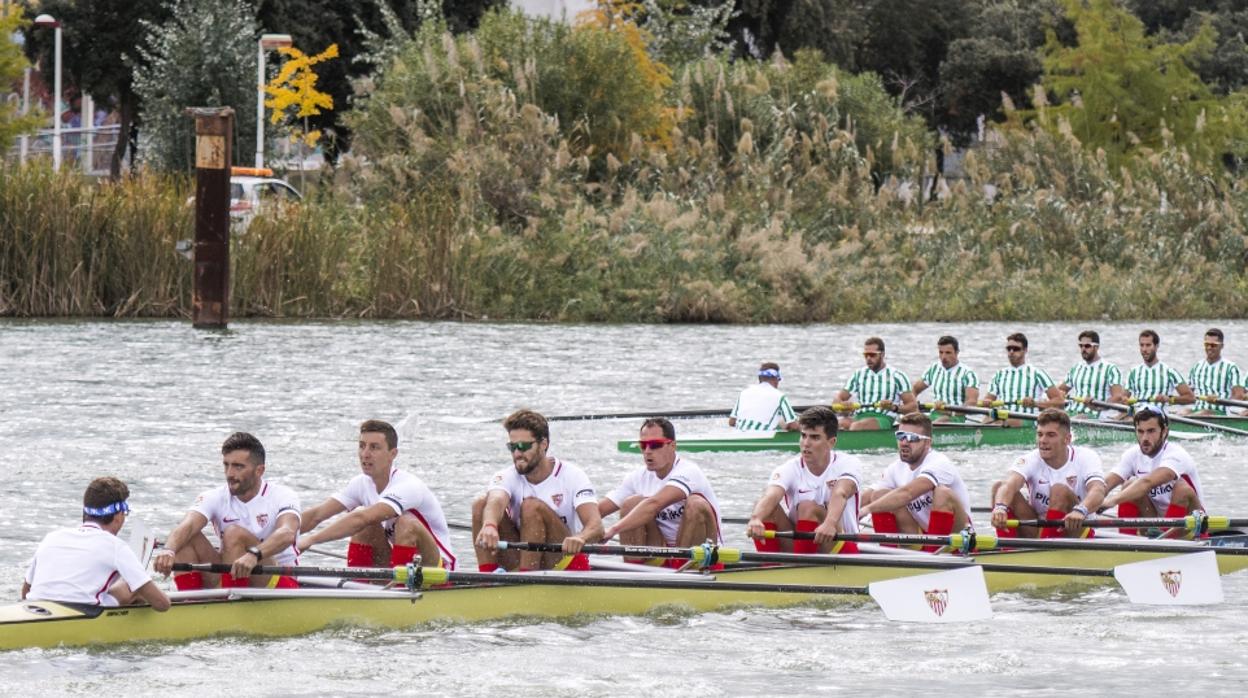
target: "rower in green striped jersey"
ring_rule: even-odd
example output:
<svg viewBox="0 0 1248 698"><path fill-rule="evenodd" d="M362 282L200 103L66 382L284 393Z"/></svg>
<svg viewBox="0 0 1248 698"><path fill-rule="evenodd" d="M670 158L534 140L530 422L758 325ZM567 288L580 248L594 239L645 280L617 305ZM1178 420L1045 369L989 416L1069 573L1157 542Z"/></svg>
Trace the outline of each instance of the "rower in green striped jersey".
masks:
<svg viewBox="0 0 1248 698"><path fill-rule="evenodd" d="M878 337L870 337L864 343L863 355L867 365L852 374L845 387L838 392L836 398L838 403L858 402L862 406L841 419L840 428L854 431L892 429L900 413L917 412L917 404L911 389L911 384L905 374L886 365L884 340Z"/></svg>
<svg viewBox="0 0 1248 698"><path fill-rule="evenodd" d="M1099 334L1091 329L1079 334L1079 347L1083 361L1071 368L1064 382L1058 387L1067 397L1066 411L1072 416L1093 416L1104 419L1113 419L1118 413L1113 410L1099 411L1089 405L1091 401L1115 402L1125 404L1125 397L1121 372L1116 365L1103 361L1099 354Z"/></svg>
<svg viewBox="0 0 1248 698"><path fill-rule="evenodd" d="M1143 363L1132 369L1128 375L1126 387L1128 395L1137 401L1136 407L1152 407L1161 412L1169 404L1192 404L1195 400L1195 395L1182 375L1158 359L1157 352L1160 342L1159 334L1150 329L1146 329L1139 334L1139 348ZM1131 420L1130 413L1123 413L1122 419Z"/></svg>
<svg viewBox="0 0 1248 698"><path fill-rule="evenodd" d="M1039 410L1052 407L1063 408L1066 399L1047 372L1026 362L1029 345L1027 337L1022 333L1015 333L1008 336L1005 345L1009 366L996 372L980 405L986 407L1000 401L1007 410L1035 415ZM1008 426L1017 427L1023 425L1020 419L1010 419L1005 422Z"/></svg>
<svg viewBox="0 0 1248 698"><path fill-rule="evenodd" d="M1244 400L1247 392L1239 368L1235 363L1222 359L1222 351L1225 341L1223 332L1217 328L1211 328L1204 334L1204 348L1206 359L1194 365L1189 372L1188 383L1198 397L1193 407L1193 413L1206 415L1225 414L1227 410L1222 406L1198 398L1212 395L1224 399Z"/></svg>
<svg viewBox="0 0 1248 698"><path fill-rule="evenodd" d="M940 413L941 408L945 405L963 405L970 406L976 404L979 394L979 381L974 371L960 363L959 358L960 347L957 338L948 335L938 338L938 361L933 363L912 386L912 391L917 399L927 388L931 387L936 409L930 416L934 422L965 422L965 416Z"/></svg>
<svg viewBox="0 0 1248 698"><path fill-rule="evenodd" d="M773 362L765 362L760 367L758 373L758 382L742 391L728 419L729 425L741 431L763 431L794 430L798 429L796 415L787 398L778 388L781 377L779 365Z"/></svg>

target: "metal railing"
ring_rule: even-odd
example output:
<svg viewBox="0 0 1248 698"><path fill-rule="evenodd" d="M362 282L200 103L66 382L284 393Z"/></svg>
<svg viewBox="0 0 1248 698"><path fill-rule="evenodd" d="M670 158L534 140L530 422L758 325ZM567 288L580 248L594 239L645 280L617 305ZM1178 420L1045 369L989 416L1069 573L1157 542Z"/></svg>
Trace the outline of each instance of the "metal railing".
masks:
<svg viewBox="0 0 1248 698"><path fill-rule="evenodd" d="M61 144L62 168L77 168L90 175L108 175L110 167L110 160L120 134L120 126L115 124L93 127L61 128ZM19 137L17 142L4 155L4 161L23 163L31 159L44 158L51 160L53 152L53 129L42 129L34 133Z"/></svg>

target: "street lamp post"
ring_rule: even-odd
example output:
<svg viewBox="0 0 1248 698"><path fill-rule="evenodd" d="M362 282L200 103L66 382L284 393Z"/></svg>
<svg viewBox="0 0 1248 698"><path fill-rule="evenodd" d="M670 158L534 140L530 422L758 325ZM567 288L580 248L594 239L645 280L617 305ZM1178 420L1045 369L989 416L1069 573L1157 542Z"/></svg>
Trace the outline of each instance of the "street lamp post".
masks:
<svg viewBox="0 0 1248 698"><path fill-rule="evenodd" d="M39 14L34 21L35 26L54 27L54 94L53 153L53 163L54 171L59 171L62 159L61 112L62 86L62 31L60 22L48 14Z"/></svg>
<svg viewBox="0 0 1248 698"><path fill-rule="evenodd" d="M292 37L287 34L263 34L260 38L258 48L258 63L256 143L255 160L255 167L261 169L264 165L264 113L265 61L266 51L282 47L290 47L293 43Z"/></svg>

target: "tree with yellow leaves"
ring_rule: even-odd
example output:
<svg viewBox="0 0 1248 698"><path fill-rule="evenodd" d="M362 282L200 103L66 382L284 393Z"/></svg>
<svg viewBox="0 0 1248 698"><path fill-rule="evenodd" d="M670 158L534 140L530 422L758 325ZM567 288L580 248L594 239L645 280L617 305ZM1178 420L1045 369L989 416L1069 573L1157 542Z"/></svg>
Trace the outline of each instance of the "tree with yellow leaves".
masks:
<svg viewBox="0 0 1248 698"><path fill-rule="evenodd" d="M277 50L287 58L277 76L264 87L269 97L265 102L265 107L272 110L271 123L277 125L288 119L292 120L291 129L291 139L309 147L315 146L322 134L319 129L308 130L308 117L321 114L323 110L333 110L333 96L316 89L318 78L314 68L318 64L338 57L338 44L331 44L326 50L312 57L293 47L282 47Z"/></svg>

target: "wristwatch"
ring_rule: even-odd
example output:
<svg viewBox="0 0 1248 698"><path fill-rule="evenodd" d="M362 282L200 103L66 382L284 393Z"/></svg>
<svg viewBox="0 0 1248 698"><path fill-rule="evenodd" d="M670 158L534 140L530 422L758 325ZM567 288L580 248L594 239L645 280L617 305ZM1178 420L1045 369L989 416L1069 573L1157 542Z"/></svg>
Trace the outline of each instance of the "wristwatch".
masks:
<svg viewBox="0 0 1248 698"><path fill-rule="evenodd" d="M262 560L263 554L258 546L251 546L246 549L246 552L254 555L256 558L257 564Z"/></svg>

